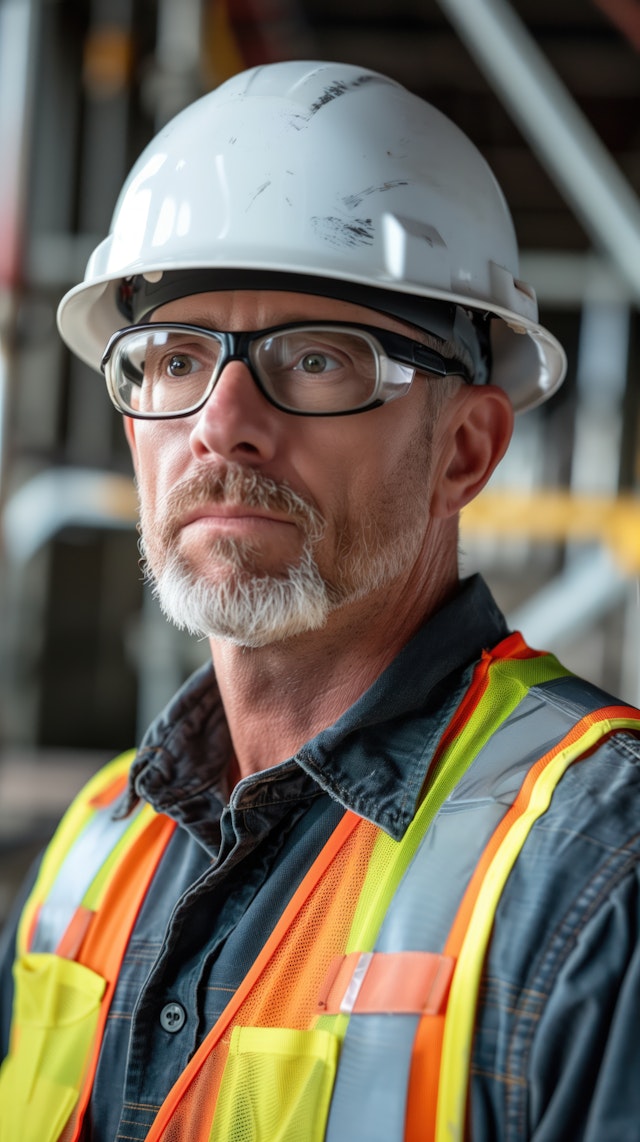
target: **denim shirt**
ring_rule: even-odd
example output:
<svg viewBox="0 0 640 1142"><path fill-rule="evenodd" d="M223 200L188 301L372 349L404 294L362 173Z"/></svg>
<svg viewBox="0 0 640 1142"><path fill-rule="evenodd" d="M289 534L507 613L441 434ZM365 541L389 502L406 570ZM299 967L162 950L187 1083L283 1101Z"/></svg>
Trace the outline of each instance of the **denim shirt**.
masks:
<svg viewBox="0 0 640 1142"><path fill-rule="evenodd" d="M304 745L294 758L243 779L228 798L224 779L232 748L211 667L204 668L187 684L147 732L133 767L128 803L142 797L179 822L137 921L125 958L107 1023L84 1139L94 1142L142 1141L163 1099L242 980L306 872L347 807L369 819L399 840L410 822L434 751L470 680L477 658L507 634L504 620L479 577L464 583L457 597L431 618L367 692L333 725ZM471 1134L475 1140L626 1142L640 1136L640 967L637 890L640 810L640 746L633 737L621 733L567 773L548 812L534 828L500 902L481 990L472 1066L470 1112ZM10 991L4 966L1 990ZM424 890L447 891L440 883Z"/></svg>

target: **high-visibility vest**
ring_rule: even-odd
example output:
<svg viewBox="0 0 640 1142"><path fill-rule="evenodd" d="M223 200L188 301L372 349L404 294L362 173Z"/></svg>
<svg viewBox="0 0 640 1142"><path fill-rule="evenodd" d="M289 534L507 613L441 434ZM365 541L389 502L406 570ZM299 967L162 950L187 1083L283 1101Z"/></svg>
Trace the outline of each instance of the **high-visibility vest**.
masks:
<svg viewBox="0 0 640 1142"><path fill-rule="evenodd" d="M469 689L440 742L416 816L399 843L371 823L347 811L292 898L245 979L166 1098L148 1134L147 1142L359 1142L460 1142L464 1138L471 1047L480 976L501 891L534 822L544 813L565 770L615 731L640 732L640 711L622 705L601 706L602 695L574 678L553 657L530 651L516 634L481 658ZM104 1026L122 957L145 893L175 825L146 805L125 821L112 821L108 808L126 780L129 755L100 773L73 805L48 850L20 927L11 1051L0 1073L0 1142L72 1142L79 1138L91 1091ZM430 882L439 887L427 897Z"/></svg>

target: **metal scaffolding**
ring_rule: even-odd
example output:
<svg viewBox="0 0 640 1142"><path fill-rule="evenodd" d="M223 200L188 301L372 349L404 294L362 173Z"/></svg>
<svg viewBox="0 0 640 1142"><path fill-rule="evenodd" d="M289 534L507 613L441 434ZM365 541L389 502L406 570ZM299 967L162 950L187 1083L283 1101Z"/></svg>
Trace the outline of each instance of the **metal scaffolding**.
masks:
<svg viewBox="0 0 640 1142"><path fill-rule="evenodd" d="M101 386L81 363L69 359L54 331L57 298L82 275L87 256L106 231L117 193L131 161L158 127L189 101L245 63L259 62L243 49L229 4L200 0L0 0L0 147L7 176L0 183L0 241L0 502L4 521L0 597L4 633L0 655L2 738L9 746L114 748L131 743L143 723L203 652L166 628L136 577L135 509L129 461L118 421L108 414ZM471 509L463 532L469 570L479 566L500 591L504 567L522 586L503 600L518 621L537 623L560 646L612 619L620 664L617 678L604 673L595 680L625 687L627 698L640 698L636 659L635 566L621 565L605 535L577 538L571 521L581 520L586 496L602 496L620 512L619 490L636 488L637 408L630 353L640 288L640 209L635 192L515 10L506 0L433 0L450 25L591 238L588 249L524 249L521 269L575 340L575 370L566 396L519 423L511 455L475 518ZM254 56L322 53L324 41L311 20L313 3L242 6L243 30ZM510 498L526 492L529 500L519 519L547 523L541 538L536 523L505 536L499 524ZM556 483L566 512L566 531L558 534L543 495Z"/></svg>

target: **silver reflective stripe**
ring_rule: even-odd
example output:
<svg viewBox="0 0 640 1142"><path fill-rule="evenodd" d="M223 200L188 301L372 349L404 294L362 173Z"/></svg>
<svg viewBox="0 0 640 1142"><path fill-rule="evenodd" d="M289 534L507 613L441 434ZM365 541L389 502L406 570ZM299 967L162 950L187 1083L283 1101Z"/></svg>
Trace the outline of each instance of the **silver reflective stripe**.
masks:
<svg viewBox="0 0 640 1142"><path fill-rule="evenodd" d="M353 1010L359 994L367 971L373 955L373 953L362 953L355 968L340 1005L340 1011L344 1013L350 1014Z"/></svg>
<svg viewBox="0 0 640 1142"><path fill-rule="evenodd" d="M374 948L378 953L412 950L442 951L473 872L498 823L513 803L531 765L561 741L570 728L594 706L585 704L585 689L578 690L573 677L563 677L533 686L481 750L435 816L397 890L383 922ZM342 1047L325 1140L331 1142L400 1142L404 1138L411 1053L418 1022L417 1016L390 1014L379 1016L351 1014Z"/></svg>
<svg viewBox="0 0 640 1142"><path fill-rule="evenodd" d="M140 810L123 820L113 820L111 806L94 813L65 856L52 887L42 906L39 916L31 952L54 952L95 877L121 837L125 834Z"/></svg>
<svg viewBox="0 0 640 1142"><path fill-rule="evenodd" d="M337 1079L334 1089L326 1135L327 1142L350 1142L354 1139L370 1142L401 1142L404 1136L404 1116L398 1117L399 1106L406 1104L405 1091L410 1068L413 1042L418 1027L419 1015L351 1015L347 1035L341 1050ZM365 1035L358 1034L361 1028Z"/></svg>

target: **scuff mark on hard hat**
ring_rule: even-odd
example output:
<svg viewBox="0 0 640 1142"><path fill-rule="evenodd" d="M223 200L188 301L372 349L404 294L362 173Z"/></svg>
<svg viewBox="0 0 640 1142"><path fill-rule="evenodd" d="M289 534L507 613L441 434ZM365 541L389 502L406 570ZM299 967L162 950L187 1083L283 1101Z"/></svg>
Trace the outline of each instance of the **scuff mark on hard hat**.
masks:
<svg viewBox="0 0 640 1142"><path fill-rule="evenodd" d="M352 81L342 80L335 80L326 87L323 92L309 107L308 112L302 113L298 112L292 115L287 116L288 125L292 128L299 131L304 130L309 124L312 118L322 109L339 98L368 84L380 84L398 87L397 82L383 75L372 73L357 76Z"/></svg>
<svg viewBox="0 0 640 1142"><path fill-rule="evenodd" d="M382 82L388 84L393 82L385 77L372 74L366 74L357 77L349 82L342 80L335 81L328 85L323 93L310 107L310 115L314 115L325 106L337 98L366 84L373 82Z"/></svg>
<svg viewBox="0 0 640 1142"><path fill-rule="evenodd" d="M246 208L245 212L248 211L255 201L271 184L271 180L267 180L259 186L251 198Z"/></svg>
<svg viewBox="0 0 640 1142"><path fill-rule="evenodd" d="M312 228L319 239L335 247L353 247L372 244L374 239L374 226L371 218L364 218L346 219L333 216L319 217L314 215L311 219Z"/></svg>
<svg viewBox="0 0 640 1142"><path fill-rule="evenodd" d="M371 186L361 191L343 198L342 201L348 209L353 209L358 206L364 198L376 193L383 193L396 187L409 185L408 180L391 180L382 184Z"/></svg>

